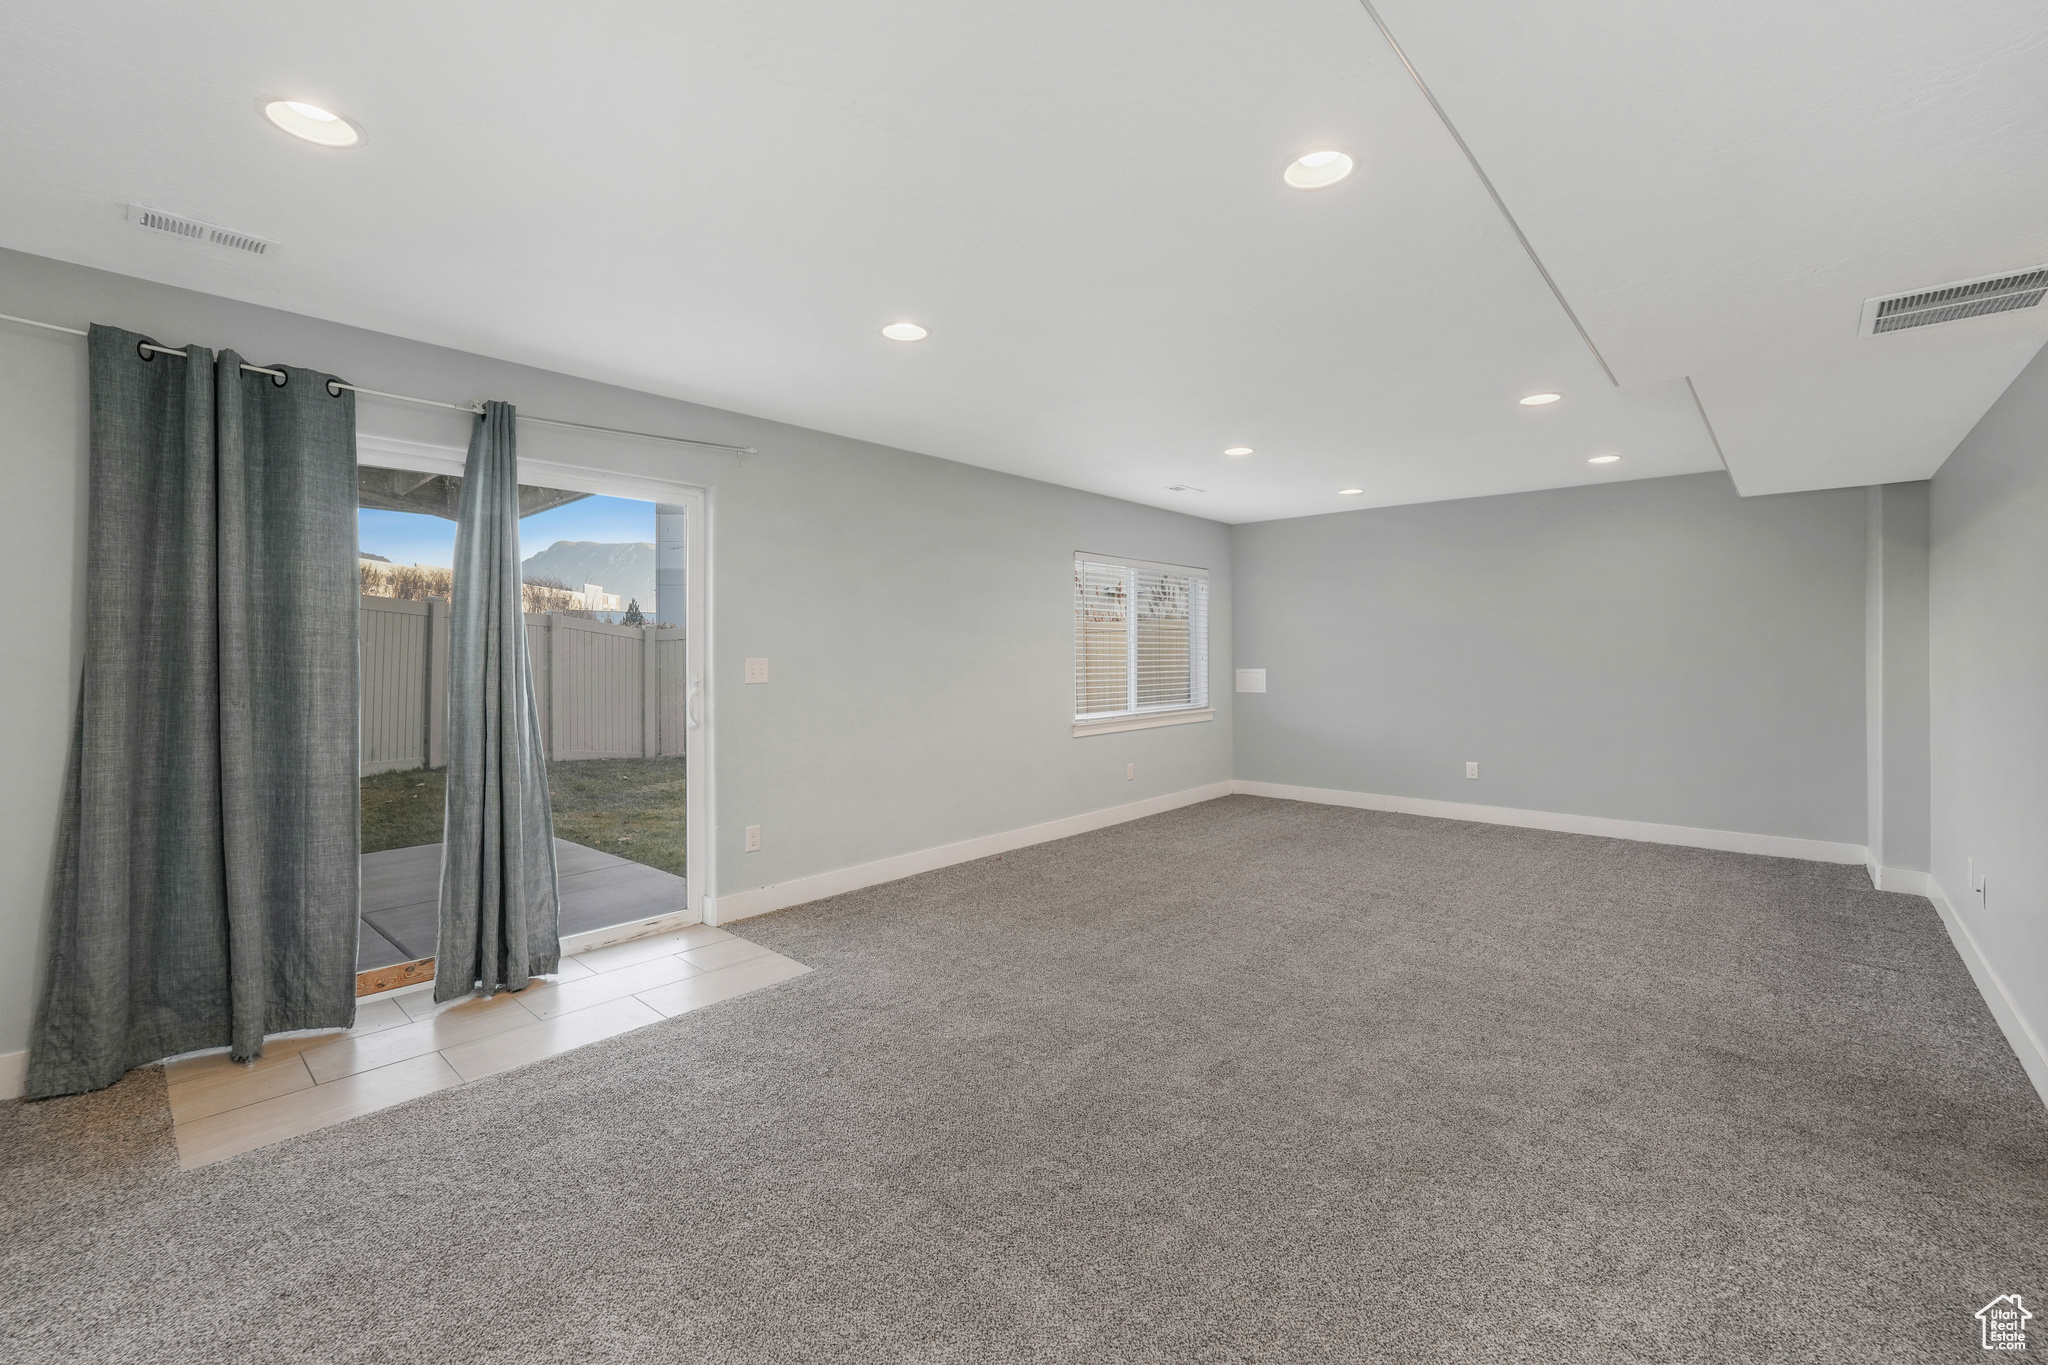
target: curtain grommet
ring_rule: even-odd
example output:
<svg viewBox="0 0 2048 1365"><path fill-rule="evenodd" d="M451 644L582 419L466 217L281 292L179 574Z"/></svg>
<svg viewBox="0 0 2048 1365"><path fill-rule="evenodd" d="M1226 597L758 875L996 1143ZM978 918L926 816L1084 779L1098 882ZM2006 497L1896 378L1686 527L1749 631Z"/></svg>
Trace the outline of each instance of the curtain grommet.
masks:
<svg viewBox="0 0 2048 1365"><path fill-rule="evenodd" d="M136 350L139 357L144 363L153 363L154 351L159 348L153 340L148 338L141 338L136 345Z"/></svg>

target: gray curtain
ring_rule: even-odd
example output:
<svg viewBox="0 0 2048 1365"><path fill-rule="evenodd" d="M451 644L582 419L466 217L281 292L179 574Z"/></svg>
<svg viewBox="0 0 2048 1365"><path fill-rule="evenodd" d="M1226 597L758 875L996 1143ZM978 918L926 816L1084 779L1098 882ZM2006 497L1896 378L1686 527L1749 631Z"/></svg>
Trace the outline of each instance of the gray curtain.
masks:
<svg viewBox="0 0 2048 1365"><path fill-rule="evenodd" d="M434 998L445 1002L468 994L523 989L531 976L553 972L559 965L558 882L545 766L524 623L518 542L520 509L513 407L491 401L473 429L458 508L450 624L447 807Z"/></svg>
<svg viewBox="0 0 2048 1365"><path fill-rule="evenodd" d="M228 1044L238 1060L260 1056L265 1033L352 1025L358 900L356 457L353 393L329 393L326 375L286 366L287 382L241 372L239 355L187 346L187 357L141 353L137 334L95 326L89 336L91 446L85 657L59 832L49 956L32 1042L26 1092L32 1099L105 1087L131 1068L182 1052Z"/></svg>

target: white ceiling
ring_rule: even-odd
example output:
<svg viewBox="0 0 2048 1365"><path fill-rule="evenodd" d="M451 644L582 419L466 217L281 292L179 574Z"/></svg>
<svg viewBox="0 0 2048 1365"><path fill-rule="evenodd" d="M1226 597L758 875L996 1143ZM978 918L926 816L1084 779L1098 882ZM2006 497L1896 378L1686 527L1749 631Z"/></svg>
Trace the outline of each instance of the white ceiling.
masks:
<svg viewBox="0 0 2048 1365"><path fill-rule="evenodd" d="M1624 0L1381 0L1380 11L1451 115L1623 384L1693 376L1738 485L1747 494L1929 477L2048 337L2048 307L1866 339L1855 335L1864 298L2048 264L2048 9L2034 0L1831 0L1729 0L1679 6Z"/></svg>
<svg viewBox="0 0 2048 1365"><path fill-rule="evenodd" d="M0 66L0 244L1231 521L1715 469L1722 463L1684 380L1691 376L1745 493L1927 476L2048 335L2048 309L1861 341L1853 335L1864 296L2048 261L2048 21L2035 3L1652 6L1595 0L1385 0L1382 8L1624 384L1611 386L1424 99L1356 0L1045 0L1026 5L880 0L169 6L15 0ZM269 93L329 103L369 130L363 149L335 154L292 141L259 121L253 102ZM130 199L280 240L270 261L152 236L122 221ZM1336 189L1303 194L1278 180L1288 159L1322 145L1351 151L1360 170ZM899 317L925 323L932 339L906 347L876 334ZM1568 394L1545 410L1513 401L1542 388Z"/></svg>

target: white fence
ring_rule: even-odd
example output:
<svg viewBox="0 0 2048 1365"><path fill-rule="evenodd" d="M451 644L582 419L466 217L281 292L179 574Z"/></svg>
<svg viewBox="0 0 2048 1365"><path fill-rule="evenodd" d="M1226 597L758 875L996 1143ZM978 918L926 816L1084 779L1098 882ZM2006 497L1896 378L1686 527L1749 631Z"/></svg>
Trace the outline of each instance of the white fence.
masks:
<svg viewBox="0 0 2048 1365"><path fill-rule="evenodd" d="M524 617L544 747L549 760L683 756L687 723L683 630L622 626L550 613ZM362 773L445 765L449 618L446 600L410 601L364 595L361 604Z"/></svg>

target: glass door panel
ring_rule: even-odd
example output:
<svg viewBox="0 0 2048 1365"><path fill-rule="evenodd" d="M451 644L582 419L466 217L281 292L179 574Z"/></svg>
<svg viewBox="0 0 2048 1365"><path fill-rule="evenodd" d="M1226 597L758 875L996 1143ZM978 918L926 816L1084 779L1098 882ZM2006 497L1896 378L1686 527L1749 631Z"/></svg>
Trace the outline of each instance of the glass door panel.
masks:
<svg viewBox="0 0 2048 1365"><path fill-rule="evenodd" d="M564 937L673 915L687 906L686 759L690 719L687 671L688 516L682 506L522 486L521 556L528 645L550 787ZM446 794L447 628L458 477L363 467L362 560L363 898L359 990L379 990L431 975Z"/></svg>

